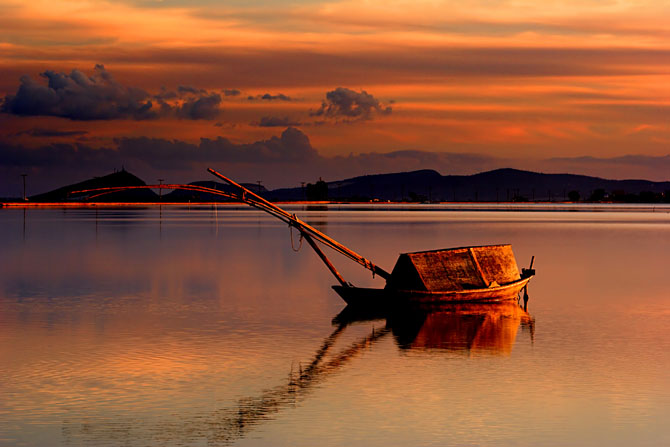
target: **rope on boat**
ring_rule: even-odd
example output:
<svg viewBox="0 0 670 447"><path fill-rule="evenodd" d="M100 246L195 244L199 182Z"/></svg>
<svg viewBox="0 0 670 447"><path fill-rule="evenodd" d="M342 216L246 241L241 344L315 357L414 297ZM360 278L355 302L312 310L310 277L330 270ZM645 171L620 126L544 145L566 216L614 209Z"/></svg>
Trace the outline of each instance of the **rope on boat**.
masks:
<svg viewBox="0 0 670 447"><path fill-rule="evenodd" d="M365 264L365 267L370 270L371 270L373 280L375 277L375 271L374 264L370 261L366 259L364 260Z"/></svg>
<svg viewBox="0 0 670 447"><path fill-rule="evenodd" d="M294 252L299 252L301 249L303 241L303 236L302 232L300 232L299 245L297 249L295 248L293 234L293 225L289 224L291 247Z"/></svg>

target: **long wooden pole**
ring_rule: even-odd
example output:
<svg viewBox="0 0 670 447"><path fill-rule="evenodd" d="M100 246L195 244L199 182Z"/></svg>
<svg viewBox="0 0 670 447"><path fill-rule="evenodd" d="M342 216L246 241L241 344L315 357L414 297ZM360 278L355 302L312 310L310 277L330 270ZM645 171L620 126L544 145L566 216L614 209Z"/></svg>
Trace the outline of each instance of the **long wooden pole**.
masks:
<svg viewBox="0 0 670 447"><path fill-rule="evenodd" d="M310 245L341 284L345 287L349 285L342 277L330 261L314 241L314 238L326 245L346 256L385 279L389 278L390 274L370 261L307 224L303 221L230 179L211 169L207 170L240 190L242 194L228 193L212 188L195 185L167 184L108 187L96 188L72 191L68 194L96 193L88 197L90 199L107 194L133 189L182 189L210 193L246 203L251 206L266 212L295 227L300 231L303 237L311 235L307 240Z"/></svg>
<svg viewBox="0 0 670 447"><path fill-rule="evenodd" d="M238 201L240 200L238 195L225 192L215 189L207 187L195 185L169 184L162 184L158 185L143 185L129 186L107 187L96 188L72 191L68 193L69 195L89 193L97 193L88 197L89 200L96 197L117 192L134 189L177 189L203 192L221 196Z"/></svg>
<svg viewBox="0 0 670 447"><path fill-rule="evenodd" d="M282 220L287 221L295 226L302 232L310 234L316 239L358 263L369 270L387 280L392 276L386 271L352 250L336 241L318 230L272 203L259 196L248 189L216 171L208 167L209 172L225 181L231 185L239 188L242 192L240 199L250 205L266 211Z"/></svg>
<svg viewBox="0 0 670 447"><path fill-rule="evenodd" d="M318 246L311 236L307 233L303 232L302 234L304 238L314 250L338 281L344 287L349 287L349 285L343 278L334 266L323 252Z"/></svg>

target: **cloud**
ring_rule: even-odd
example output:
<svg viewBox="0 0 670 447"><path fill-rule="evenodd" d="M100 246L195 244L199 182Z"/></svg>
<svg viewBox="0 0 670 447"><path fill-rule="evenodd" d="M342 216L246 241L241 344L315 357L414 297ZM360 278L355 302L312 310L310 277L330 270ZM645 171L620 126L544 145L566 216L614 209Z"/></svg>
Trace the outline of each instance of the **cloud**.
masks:
<svg viewBox="0 0 670 447"><path fill-rule="evenodd" d="M26 135L34 137L64 137L81 136L85 135L89 133L88 131L80 130L61 130L38 128L33 128L18 132L14 135L18 136L22 135Z"/></svg>
<svg viewBox="0 0 670 447"><path fill-rule="evenodd" d="M87 168L113 167L120 162L119 152L115 149L105 148L94 148L81 144L54 143L36 148L31 148L20 145L7 144L3 142L0 146L0 165L4 167L59 169L65 167L71 167L75 169Z"/></svg>
<svg viewBox="0 0 670 447"><path fill-rule="evenodd" d="M256 125L260 127L282 127L297 126L301 124L300 122L293 120L286 116L282 117L268 116L263 116L258 123L252 123L252 125Z"/></svg>
<svg viewBox="0 0 670 447"><path fill-rule="evenodd" d="M442 153L407 150L388 153L375 153L353 154L346 156L324 157L313 147L307 135L297 128L289 127L278 136L273 136L268 139L247 143L235 143L226 138L220 137L214 139L204 138L196 144L183 141L144 137L122 138L115 140L115 146L108 148L95 148L80 144L52 144L34 148L0 142L0 165L8 167L47 167L55 172L66 166L74 166L83 171L104 167L124 164L128 167L144 165L159 169L179 170L190 169L205 163L226 163L230 166L248 165L252 170L268 166L289 165L301 172L316 172L331 179L364 174L431 168L447 172L470 173L498 167L505 162L487 155ZM277 170L280 175L285 171Z"/></svg>
<svg viewBox="0 0 670 447"><path fill-rule="evenodd" d="M172 116L184 119L212 119L217 117L220 111L221 95L197 87L179 85L176 92L162 88L158 94L152 96L141 88L120 85L102 65L95 65L94 76L88 77L77 69L68 74L48 70L40 74L49 81L44 85L26 75L21 77L21 83L15 95L8 95L4 98L0 111L21 116L54 116L77 120L103 120L126 119L141 120Z"/></svg>
<svg viewBox="0 0 670 447"><path fill-rule="evenodd" d="M94 75L89 77L77 69L68 74L48 70L40 74L49 81L46 86L27 76L21 76L19 89L15 95L7 95L4 99L1 110L6 113L24 116L54 116L68 118L73 120L148 119L156 118L158 114L147 92L138 88L124 86L114 80L110 73L99 63L94 70Z"/></svg>
<svg viewBox="0 0 670 447"><path fill-rule="evenodd" d="M170 82L174 79L186 79L194 85L232 85L243 90L265 91L269 88L280 90L290 88L320 88L324 85L344 86L371 85L413 85L417 87L443 84L448 77L451 85L460 85L460 80L467 80L467 85L488 85L520 77L531 78L524 82L547 85L573 84L574 76L585 77L605 87L610 76L657 75L667 72L670 50L664 47L654 48L571 46L545 44L540 47L523 45L515 41L497 42L493 48L482 42L476 41L463 44L436 43L423 45L397 43L391 46L366 46L356 51L333 51L332 46L310 49L283 47L260 48L243 52L227 46L201 45L167 47L137 46L121 48L93 46L63 47L47 54L41 47L35 48L22 45L2 47L2 54L5 59L27 61L25 66L40 67L48 60L62 65L74 60L92 61L105 59L106 63L130 68L134 78L141 80L141 85ZM3 78L20 76L22 68L9 65L3 67ZM640 91L635 79L620 78L635 91ZM296 67L310 67L304 76L296 76ZM400 87L399 94L406 95Z"/></svg>
<svg viewBox="0 0 670 447"><path fill-rule="evenodd" d="M177 117L194 120L203 119L215 119L220 113L219 105L222 99L220 95L216 93L203 93L200 96L186 100L181 105L177 107L176 112Z"/></svg>
<svg viewBox="0 0 670 447"><path fill-rule="evenodd" d="M193 166L199 163L215 163L220 162L258 164L305 162L319 158L317 151L311 146L308 136L296 128L290 127L283 131L280 137L274 136L268 139L250 143L235 144L226 138L220 137L215 139L203 138L198 145L180 141L146 137L134 138L123 138L117 140L118 150L123 159L134 159L167 169L182 169L186 166Z"/></svg>
<svg viewBox="0 0 670 447"><path fill-rule="evenodd" d="M0 196L20 196L20 173L30 174L30 194L41 192L98 175L104 175L122 166L149 182L156 178L169 178L173 183L187 182L207 178L204 168L220 166L240 181L263 180L268 187L295 186L301 181L313 181L321 177L328 181L344 179L361 175L433 169L443 174L471 174L494 169L508 167L539 172L570 173L618 179L641 178L658 181L667 180L670 169L670 156L628 156L609 158L584 157L544 159L526 159L501 158L484 154L462 153L448 153L408 150L385 153L366 153L332 157L323 156L312 146L308 136L298 129L290 127L277 136L249 143L235 143L226 138L202 139L197 143L146 137L117 139L111 147L96 148L82 144L51 144L34 148L0 141Z"/></svg>
<svg viewBox="0 0 670 447"><path fill-rule="evenodd" d="M29 194L39 193L99 175L104 175L122 166L149 182L156 178L169 176L171 182L188 182L208 177L204 168L225 164L226 169L234 170L242 176L258 173L269 179L287 170L297 175L295 170L305 166L321 165L323 160L312 146L307 136L297 128L287 128L280 135L256 142L236 144L225 138L202 139L198 145L182 141L143 137L117 139L113 147L97 148L81 144L51 144L34 148L0 141L0 196L19 196L20 173L29 173Z"/></svg>
<svg viewBox="0 0 670 447"><path fill-rule="evenodd" d="M222 91L226 97L231 96L239 96L241 93L242 92L238 89L223 89Z"/></svg>
<svg viewBox="0 0 670 447"><path fill-rule="evenodd" d="M159 102L163 101L170 100L177 98L179 96L176 92L172 91L168 91L165 87L161 87L161 92L155 95L154 94L154 99L158 100Z"/></svg>
<svg viewBox="0 0 670 447"><path fill-rule="evenodd" d="M588 156L551 158L535 162L528 167L546 172L559 173L571 173L617 179L644 179L658 181L670 181L670 155L660 156L632 155L625 155L617 157L605 158Z"/></svg>
<svg viewBox="0 0 670 447"><path fill-rule="evenodd" d="M425 169L433 169L446 174L472 174L505 166L510 161L483 154L453 153L423 151L417 150L402 150L386 153L373 152L328 158L328 172L320 175L329 180L341 179L361 175L411 171Z"/></svg>
<svg viewBox="0 0 670 447"><path fill-rule="evenodd" d="M206 93L206 91L202 89L200 89L190 86L184 86L180 85L177 89L179 93L188 93L195 94Z"/></svg>
<svg viewBox="0 0 670 447"><path fill-rule="evenodd" d="M264 93L266 94L253 96L248 96L248 100L262 100L273 101L277 100L282 101L293 101L291 100L293 99L286 95L280 93L276 95L272 95L268 93Z"/></svg>
<svg viewBox="0 0 670 447"><path fill-rule="evenodd" d="M384 105L372 95L363 90L359 92L343 87L339 87L334 90L327 92L326 98L322 103L319 109L310 113L313 116L323 116L338 119L342 118L349 121L354 120L370 120L376 115L386 115L392 113L392 108Z"/></svg>
<svg viewBox="0 0 670 447"><path fill-rule="evenodd" d="M273 187L294 185L303 180L312 181L323 175L323 179L332 180L374 173L395 172L426 168L445 169L461 169L467 173L477 172L485 167L498 167L491 157L456 154L439 154L416 151L406 151L387 154L370 153L340 157L324 157L312 146L308 136L298 129L289 126L279 136L248 143L235 143L226 138L204 138L196 144L183 141L144 137L116 139L112 147L96 148L80 144L52 144L34 148L0 142L0 196L20 195L18 178L21 173L30 173L31 195L98 175L104 175L122 166L149 182L156 178L169 178L171 182L187 182L207 178L205 167L223 166L227 172L234 172L235 179L246 180L262 179Z"/></svg>

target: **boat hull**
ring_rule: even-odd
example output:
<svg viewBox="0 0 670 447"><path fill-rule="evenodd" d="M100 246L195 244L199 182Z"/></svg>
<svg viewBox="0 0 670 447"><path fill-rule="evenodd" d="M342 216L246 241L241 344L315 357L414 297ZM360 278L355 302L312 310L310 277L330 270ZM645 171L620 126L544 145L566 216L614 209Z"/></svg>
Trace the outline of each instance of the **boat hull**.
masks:
<svg viewBox="0 0 670 447"><path fill-rule="evenodd" d="M428 305L448 303L495 302L517 299L520 292L527 284L533 276L529 276L502 286L482 289L447 291L390 290L386 289L362 288L351 286L347 287L338 285L332 287L347 304L354 306L376 306L394 304L415 304Z"/></svg>

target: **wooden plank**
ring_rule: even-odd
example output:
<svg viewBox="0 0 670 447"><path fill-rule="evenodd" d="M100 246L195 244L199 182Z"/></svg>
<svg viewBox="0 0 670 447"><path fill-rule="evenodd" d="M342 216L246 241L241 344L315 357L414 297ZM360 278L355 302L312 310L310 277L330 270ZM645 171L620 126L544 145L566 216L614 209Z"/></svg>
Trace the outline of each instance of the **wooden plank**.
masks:
<svg viewBox="0 0 670 447"><path fill-rule="evenodd" d="M509 283L520 279L520 275L514 254L510 245L499 245L495 246L473 247L472 250L486 278L490 281L495 281L501 285Z"/></svg>
<svg viewBox="0 0 670 447"><path fill-rule="evenodd" d="M458 249L424 252L409 254L428 291L442 291L475 289L489 287L484 282L467 248Z"/></svg>
<svg viewBox="0 0 670 447"><path fill-rule="evenodd" d="M479 273L482 280L487 287L490 287L491 283L488 279L485 273L482 269L478 261L474 251L473 248L469 248L468 250L472 260L476 268Z"/></svg>

